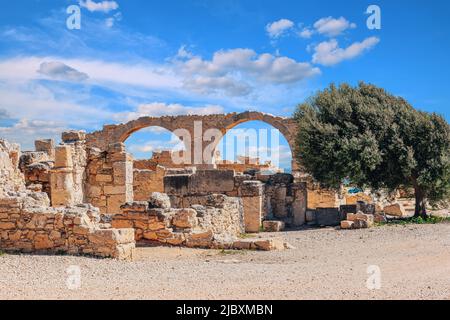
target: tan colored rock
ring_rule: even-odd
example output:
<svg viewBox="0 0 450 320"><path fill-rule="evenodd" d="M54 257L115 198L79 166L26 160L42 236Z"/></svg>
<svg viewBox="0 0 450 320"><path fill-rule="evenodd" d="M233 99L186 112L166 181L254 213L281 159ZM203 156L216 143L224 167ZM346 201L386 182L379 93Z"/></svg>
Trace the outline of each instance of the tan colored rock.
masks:
<svg viewBox="0 0 450 320"><path fill-rule="evenodd" d="M197 218L197 212L193 209L179 209L175 214L172 219L172 225L176 227L176 228L185 229L192 229L196 227L197 227L198 223Z"/></svg>
<svg viewBox="0 0 450 320"><path fill-rule="evenodd" d="M354 224L354 221L344 220L340 223L341 229L352 229Z"/></svg>
<svg viewBox="0 0 450 320"><path fill-rule="evenodd" d="M374 222L379 223L383 223L387 222L387 219L385 215L383 214L375 213L374 216Z"/></svg>
<svg viewBox="0 0 450 320"><path fill-rule="evenodd" d="M154 208L169 209L171 206L170 200L167 194L164 193L154 192L150 194L149 201L149 206L150 208Z"/></svg>
<svg viewBox="0 0 450 320"><path fill-rule="evenodd" d="M368 227L372 227L374 223L374 216L370 214L365 214L361 212L360 212L356 214L350 214L352 213L347 214L347 220L350 221L356 222L359 221L364 221L367 225Z"/></svg>
<svg viewBox="0 0 450 320"><path fill-rule="evenodd" d="M70 146L66 145L61 145L63 146L59 146L55 147L55 168L71 168L73 167L72 154L72 149Z"/></svg>
<svg viewBox="0 0 450 320"><path fill-rule="evenodd" d="M15 223L9 222L0 222L0 230L11 230L16 228L16 227Z"/></svg>
<svg viewBox="0 0 450 320"><path fill-rule="evenodd" d="M50 240L48 235L46 234L37 234L34 238L34 246L36 249L37 250L50 249L53 247L54 243Z"/></svg>
<svg viewBox="0 0 450 320"><path fill-rule="evenodd" d="M385 206L383 210L386 215L397 217L402 217L406 216L406 212L402 204L398 203L390 205L386 206Z"/></svg>
<svg viewBox="0 0 450 320"><path fill-rule="evenodd" d="M190 234L186 236L186 245L189 247L197 247L206 248L210 247L213 239L213 234L210 230L205 232L195 232Z"/></svg>
<svg viewBox="0 0 450 320"><path fill-rule="evenodd" d="M278 232L283 231L285 227L285 223L281 221L264 221L263 224L263 228L265 232Z"/></svg>

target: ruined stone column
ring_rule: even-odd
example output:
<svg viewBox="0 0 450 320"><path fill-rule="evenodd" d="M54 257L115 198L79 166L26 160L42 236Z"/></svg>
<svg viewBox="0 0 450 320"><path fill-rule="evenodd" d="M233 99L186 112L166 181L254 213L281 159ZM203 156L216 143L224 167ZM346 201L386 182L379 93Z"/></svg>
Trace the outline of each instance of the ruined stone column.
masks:
<svg viewBox="0 0 450 320"><path fill-rule="evenodd" d="M263 212L263 184L259 181L244 181L241 187L240 194L242 198L243 205L244 209L244 214L245 232L256 233L260 231L261 224Z"/></svg>
<svg viewBox="0 0 450 320"><path fill-rule="evenodd" d="M64 145L55 148L55 167L50 172L51 193L52 205L55 207L70 206L75 204L74 195L73 167L72 154L72 150L70 146Z"/></svg>
<svg viewBox="0 0 450 320"><path fill-rule="evenodd" d="M292 186L293 197L292 210L293 219L292 221L294 226L300 226L305 224L306 220L307 198L307 190L306 183L305 182L301 183L294 183Z"/></svg>
<svg viewBox="0 0 450 320"><path fill-rule="evenodd" d="M120 213L120 206L126 203L133 201L133 158L125 151L125 147L123 143L111 144L108 150L107 162L112 167L112 179L109 185L104 186L103 190L106 197L107 213L115 214Z"/></svg>

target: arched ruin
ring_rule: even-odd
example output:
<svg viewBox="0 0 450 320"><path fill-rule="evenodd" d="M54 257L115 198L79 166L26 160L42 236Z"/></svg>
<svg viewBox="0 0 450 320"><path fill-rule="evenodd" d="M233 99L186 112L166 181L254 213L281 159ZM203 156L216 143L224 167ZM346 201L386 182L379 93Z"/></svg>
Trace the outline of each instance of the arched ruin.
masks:
<svg viewBox="0 0 450 320"><path fill-rule="evenodd" d="M133 133L144 128L154 126L158 126L166 129L176 134L181 129L187 130L192 138L190 142L186 142L186 149L191 151L191 163L195 163L193 158L195 146L195 142L198 141L198 134L195 130L201 129L201 134L211 129L219 130L224 135L229 130L242 123L252 121L262 121L276 128L287 140L291 150L295 153L295 141L297 129L297 125L294 119L281 117L255 111L248 111L241 113L237 113L206 115L186 115L174 116L152 117L142 117L124 124L112 125L105 125L102 130L87 134L86 138L87 146L98 148L103 151L107 150L109 145L113 144L122 143ZM212 151L217 146L221 139L211 142L202 140L202 154L207 147L212 143ZM293 154L292 171L299 170L295 160L295 155ZM182 141L183 137L179 136Z"/></svg>

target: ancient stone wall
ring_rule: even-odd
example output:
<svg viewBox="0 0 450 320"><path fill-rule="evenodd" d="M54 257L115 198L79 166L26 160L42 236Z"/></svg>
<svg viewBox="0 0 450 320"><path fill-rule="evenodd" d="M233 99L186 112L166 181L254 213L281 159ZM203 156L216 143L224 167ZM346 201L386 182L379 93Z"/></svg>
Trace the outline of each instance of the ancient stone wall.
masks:
<svg viewBox="0 0 450 320"><path fill-rule="evenodd" d="M11 191L20 191L25 190L24 177L22 173L19 169L19 160L21 155L20 148L17 144L12 144L4 140L0 140L0 196L4 195Z"/></svg>
<svg viewBox="0 0 450 320"><path fill-rule="evenodd" d="M242 199L244 208L244 219L246 227L246 232L259 232L263 219L281 219L294 226L299 226L305 224L306 214L306 183L294 183L292 175L282 174L261 177L248 175L236 175L230 170L198 170L193 174L180 174L168 175L164 177L165 192L169 195L173 206L179 208L186 207L193 204L191 199L197 200L200 196L217 193L226 195L230 197L238 197Z"/></svg>
<svg viewBox="0 0 450 320"><path fill-rule="evenodd" d="M84 254L121 259L130 259L135 245L134 238L134 231L130 229L101 229L98 224L98 210L88 205L68 208L50 208L46 193L25 193L11 194L7 197L0 198L0 249L6 251L31 253L29 252Z"/></svg>
<svg viewBox="0 0 450 320"><path fill-rule="evenodd" d="M133 160L131 156L126 153L124 145L121 143L111 145L108 150L103 152L96 148L89 148L87 159L87 175L85 183L86 195L86 201L100 208L101 213L115 214L120 213L120 206L128 202L133 201Z"/></svg>
<svg viewBox="0 0 450 320"><path fill-rule="evenodd" d="M89 254L97 256L124 259L131 258L134 247L134 230L130 229L126 230L104 229L103 225L99 223L99 210L89 205L81 205L56 208L50 207L50 201L46 193L26 190L25 185L25 180L19 168L20 148L5 141L0 141L0 250L7 251L55 253L84 254Z"/></svg>
<svg viewBox="0 0 450 320"><path fill-rule="evenodd" d="M163 179L167 170L164 167L158 166L154 170L142 169L133 169L133 187L134 201L144 201L148 200L150 194L154 192L164 192L164 184Z"/></svg>
<svg viewBox="0 0 450 320"><path fill-rule="evenodd" d="M185 198L185 208L172 208L168 195L159 193L153 193L148 202L134 202L123 205L121 214L113 216L112 226L116 228L134 228L136 241L146 241L159 244L178 245L193 247L213 248L232 243L244 230L242 204L239 198L227 197L223 195L211 195Z"/></svg>

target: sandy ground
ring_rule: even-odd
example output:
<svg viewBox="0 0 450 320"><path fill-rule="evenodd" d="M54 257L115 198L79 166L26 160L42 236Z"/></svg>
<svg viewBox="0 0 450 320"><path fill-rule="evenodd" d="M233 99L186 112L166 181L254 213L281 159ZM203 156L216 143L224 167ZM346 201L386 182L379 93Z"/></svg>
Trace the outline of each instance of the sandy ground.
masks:
<svg viewBox="0 0 450 320"><path fill-rule="evenodd" d="M386 226L363 230L340 231L333 228L285 232L281 234L296 249L274 252L243 252L233 253L214 250L197 250L174 248L139 248L134 262L126 262L79 257L59 256L0 255L0 299L450 299L450 223L432 225ZM67 285L68 275L67 271L70 266L78 266L81 273L81 287L69 289ZM373 290L367 288L368 266L380 271L381 288ZM77 281L71 283L77 286Z"/></svg>

